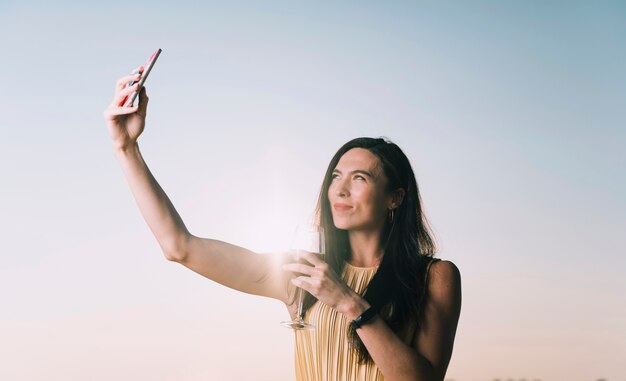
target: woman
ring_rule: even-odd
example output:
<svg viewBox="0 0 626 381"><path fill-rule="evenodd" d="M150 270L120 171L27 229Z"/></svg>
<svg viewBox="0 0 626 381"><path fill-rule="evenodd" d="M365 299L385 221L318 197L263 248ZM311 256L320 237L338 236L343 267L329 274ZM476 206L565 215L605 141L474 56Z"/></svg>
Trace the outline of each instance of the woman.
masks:
<svg viewBox="0 0 626 381"><path fill-rule="evenodd" d="M122 107L123 99L138 88L127 84L140 78L141 73L122 77L117 83L113 101L104 112L116 156L122 167L141 212L160 245L166 258L179 263L208 278L233 289L282 301L295 319L295 307L289 291L292 284L311 293L305 300L306 320L318 325L314 331L296 331L296 376L298 380L443 380L450 359L461 306L460 274L454 263L433 259L434 248L421 207L419 194L413 171L407 158L395 144L379 139L360 138L350 141L340 149L331 161L324 179L318 205L319 222L325 229L327 244L326 263L312 254L306 255L307 263L284 263L279 270L274 260L228 243L194 236L188 230L168 198L148 169L139 150L137 139L144 129L148 100L145 89L140 91L138 107Z"/></svg>

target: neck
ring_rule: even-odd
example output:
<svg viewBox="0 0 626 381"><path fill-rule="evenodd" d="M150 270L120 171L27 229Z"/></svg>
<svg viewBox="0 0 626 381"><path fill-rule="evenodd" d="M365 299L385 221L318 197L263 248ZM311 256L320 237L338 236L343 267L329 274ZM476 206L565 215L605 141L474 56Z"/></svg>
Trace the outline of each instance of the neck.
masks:
<svg viewBox="0 0 626 381"><path fill-rule="evenodd" d="M378 266L382 260L384 252L383 248L381 246L380 232L350 231L349 230L348 235L351 251L350 258L348 262L352 265L358 267L371 267Z"/></svg>

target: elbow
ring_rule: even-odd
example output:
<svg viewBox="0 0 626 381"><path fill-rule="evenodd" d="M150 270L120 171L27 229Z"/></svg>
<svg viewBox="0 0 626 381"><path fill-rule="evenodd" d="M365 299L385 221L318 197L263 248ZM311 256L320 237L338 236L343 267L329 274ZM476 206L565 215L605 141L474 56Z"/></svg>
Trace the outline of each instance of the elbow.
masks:
<svg viewBox="0 0 626 381"><path fill-rule="evenodd" d="M181 263L187 259L187 239L179 239L166 242L160 243L161 248L165 258L169 261Z"/></svg>
<svg viewBox="0 0 626 381"><path fill-rule="evenodd" d="M186 258L184 251L178 250L167 249L163 249L163 253L166 260L173 262L177 262L180 263L184 262Z"/></svg>

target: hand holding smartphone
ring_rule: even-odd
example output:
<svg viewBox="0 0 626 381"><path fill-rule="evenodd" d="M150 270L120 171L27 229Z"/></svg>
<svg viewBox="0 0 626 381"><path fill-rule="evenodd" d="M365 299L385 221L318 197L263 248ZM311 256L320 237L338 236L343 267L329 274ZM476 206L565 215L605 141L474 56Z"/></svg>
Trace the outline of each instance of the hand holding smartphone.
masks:
<svg viewBox="0 0 626 381"><path fill-rule="evenodd" d="M138 82L139 86L137 90L125 98L120 104L124 107L133 107L134 102L145 83L152 68L156 62L159 56L163 49L158 49L151 55L147 62L143 72ZM132 81L126 87L135 85L138 81Z"/></svg>

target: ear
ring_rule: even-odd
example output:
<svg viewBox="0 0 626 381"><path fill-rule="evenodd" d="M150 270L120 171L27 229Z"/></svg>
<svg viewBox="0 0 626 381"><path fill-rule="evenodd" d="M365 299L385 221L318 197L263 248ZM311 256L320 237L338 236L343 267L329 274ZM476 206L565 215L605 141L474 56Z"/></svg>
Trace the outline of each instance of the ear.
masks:
<svg viewBox="0 0 626 381"><path fill-rule="evenodd" d="M405 191L403 188L399 188L394 191L393 190L392 196L388 205L388 209L395 209L399 207L402 203L404 199L405 195Z"/></svg>

